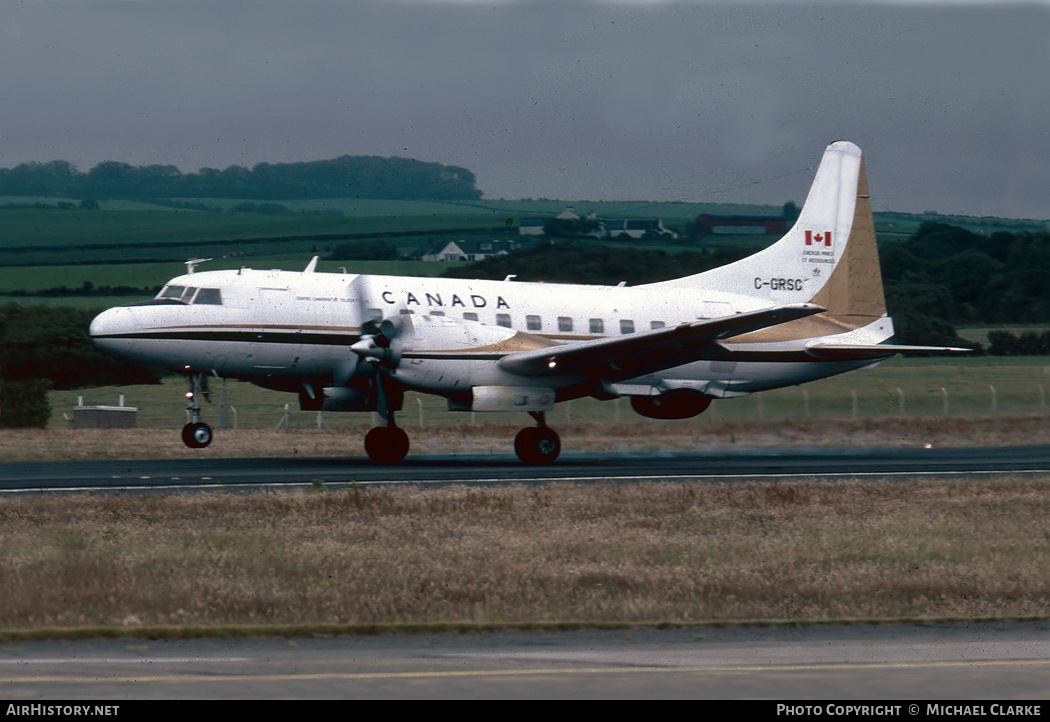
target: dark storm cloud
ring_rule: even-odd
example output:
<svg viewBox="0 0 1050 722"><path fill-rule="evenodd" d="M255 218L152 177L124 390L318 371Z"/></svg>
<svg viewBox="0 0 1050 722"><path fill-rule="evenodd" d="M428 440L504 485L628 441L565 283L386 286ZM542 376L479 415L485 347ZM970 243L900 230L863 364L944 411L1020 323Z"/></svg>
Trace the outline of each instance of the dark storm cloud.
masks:
<svg viewBox="0 0 1050 722"><path fill-rule="evenodd" d="M0 4L0 165L61 157L87 169L102 160L176 164L183 170L334 157L342 154L401 155L469 167L488 197L781 202L802 199L824 144L845 137L865 148L876 208L1050 217L1044 196L1047 180L1050 43L1050 7L1044 4L720 3L676 2L468 2L388 0L381 2L83 1Z"/></svg>

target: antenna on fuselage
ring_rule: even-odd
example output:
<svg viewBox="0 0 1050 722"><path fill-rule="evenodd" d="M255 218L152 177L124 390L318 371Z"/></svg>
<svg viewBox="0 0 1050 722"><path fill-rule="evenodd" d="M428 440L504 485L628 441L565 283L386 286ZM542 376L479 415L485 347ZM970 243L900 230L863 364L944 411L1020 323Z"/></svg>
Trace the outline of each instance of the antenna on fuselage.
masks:
<svg viewBox="0 0 1050 722"><path fill-rule="evenodd" d="M187 269L187 274L191 274L195 273L196 265L202 263L207 262L213 260L212 258L199 258L195 259L192 259L185 262Z"/></svg>
<svg viewBox="0 0 1050 722"><path fill-rule="evenodd" d="M304 273L314 273L318 262L319 256L314 256L308 264L306 268L304 269Z"/></svg>

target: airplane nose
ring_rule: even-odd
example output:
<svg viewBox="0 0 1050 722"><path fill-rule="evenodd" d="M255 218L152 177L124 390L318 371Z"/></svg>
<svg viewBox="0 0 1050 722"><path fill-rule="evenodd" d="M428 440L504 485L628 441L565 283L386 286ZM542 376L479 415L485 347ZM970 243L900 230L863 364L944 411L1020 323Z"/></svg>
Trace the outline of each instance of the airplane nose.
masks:
<svg viewBox="0 0 1050 722"><path fill-rule="evenodd" d="M117 308L111 308L97 315L91 322L89 326L89 332L93 339L112 335L120 324L118 320L119 318L121 309Z"/></svg>
<svg viewBox="0 0 1050 722"><path fill-rule="evenodd" d="M89 333L97 347L105 351L112 353L120 354L126 350L126 344L120 338L132 327L129 309L119 307L115 307L102 312L93 319L89 326Z"/></svg>

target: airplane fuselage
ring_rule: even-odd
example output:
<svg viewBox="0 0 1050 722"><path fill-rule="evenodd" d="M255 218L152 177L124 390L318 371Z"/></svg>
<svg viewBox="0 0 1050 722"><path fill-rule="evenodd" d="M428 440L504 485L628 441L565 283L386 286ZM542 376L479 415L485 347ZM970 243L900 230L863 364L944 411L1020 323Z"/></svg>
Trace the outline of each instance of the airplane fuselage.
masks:
<svg viewBox="0 0 1050 722"><path fill-rule="evenodd" d="M499 368L495 361L510 352L636 333L754 310L769 305L752 297L714 291L692 291L676 288L600 286L240 269L194 273L172 279L154 302L114 308L97 317L90 332L103 349L138 361L181 371L201 371L224 377L252 380L276 387L297 381L331 385L344 364L356 362L349 347L361 339L364 325L387 318L407 317L417 328L426 328L428 343L405 347L402 362L391 375L408 388L442 394L467 391L474 386L535 386L535 381L524 380ZM722 358L694 362L615 385L625 395L648 395L672 388L687 388L718 397L795 384L852 370L869 362L816 362L805 356L802 343L727 344ZM556 390L580 386L581 377L570 376L545 378L542 385ZM782 352L763 361L755 356L759 350L768 356L778 349Z"/></svg>

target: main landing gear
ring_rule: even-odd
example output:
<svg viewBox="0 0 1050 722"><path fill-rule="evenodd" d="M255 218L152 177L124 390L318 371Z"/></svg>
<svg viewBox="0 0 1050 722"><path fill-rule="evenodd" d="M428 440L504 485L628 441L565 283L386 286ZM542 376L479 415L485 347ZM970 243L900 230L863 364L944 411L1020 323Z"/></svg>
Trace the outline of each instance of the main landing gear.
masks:
<svg viewBox="0 0 1050 722"><path fill-rule="evenodd" d="M210 402L207 378L203 373L191 373L186 376L188 390L186 394L188 401L186 408L190 415L191 421L182 428L182 439L186 446L193 448L205 448L210 444L213 438L213 432L209 425L201 421L199 398L201 396Z"/></svg>
<svg viewBox="0 0 1050 722"><path fill-rule="evenodd" d="M375 462L381 464L395 464L401 462L408 453L410 443L407 433L400 427L394 425L392 414L389 425L385 426L374 427L367 432L365 439L365 449L370 458Z"/></svg>
<svg viewBox="0 0 1050 722"><path fill-rule="evenodd" d="M537 422L537 426L524 428L516 435L514 445L516 454L525 465L544 465L552 463L558 456L561 448L559 435L552 429L546 425L544 412L529 412Z"/></svg>
<svg viewBox="0 0 1050 722"><path fill-rule="evenodd" d="M529 412L537 422L537 426L523 428L517 435L514 443L515 451L521 461L527 465L544 465L552 463L559 455L561 448L560 439L557 433L546 424L543 412ZM407 433L394 423L393 413L389 412L387 425L374 427L367 432L365 439L365 450L373 461L380 464L396 464L401 462L409 451L409 439Z"/></svg>

